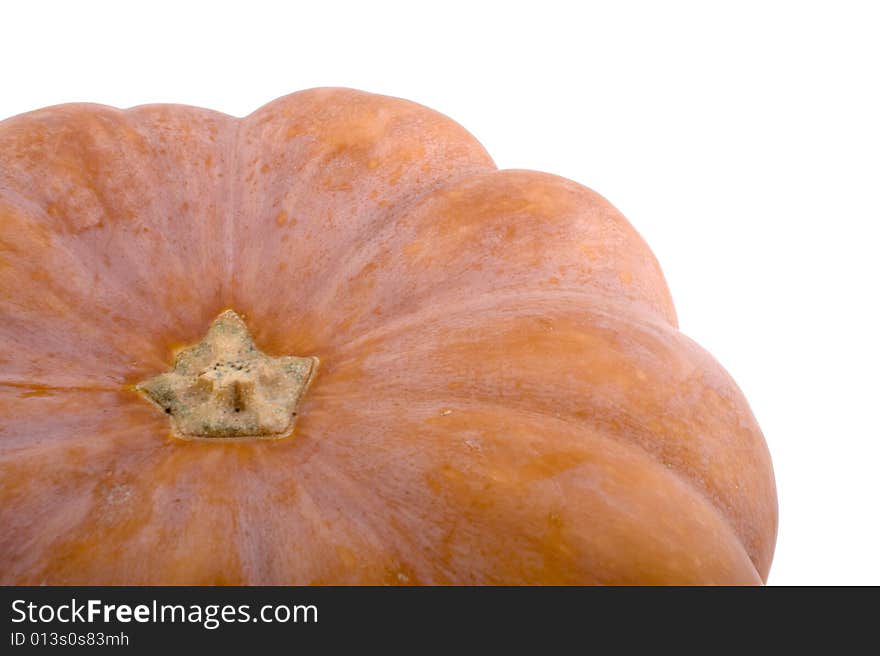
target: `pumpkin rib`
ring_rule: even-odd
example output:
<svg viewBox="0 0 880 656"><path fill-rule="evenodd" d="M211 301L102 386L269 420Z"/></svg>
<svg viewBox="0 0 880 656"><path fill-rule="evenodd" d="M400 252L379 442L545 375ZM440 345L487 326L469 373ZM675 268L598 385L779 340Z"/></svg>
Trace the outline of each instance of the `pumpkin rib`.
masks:
<svg viewBox="0 0 880 656"><path fill-rule="evenodd" d="M449 414L442 408L447 407L441 399L423 400L414 399L407 402L405 414L419 417L419 421L411 420L415 432L408 432L409 425L392 431L402 437L409 434L413 443L400 461L425 458L434 463L435 475L446 481L442 486L433 488L431 494L438 493L447 485L467 481L478 488L482 479L464 464L455 479L447 479L443 472L453 454L463 463L475 463L485 456L486 436L481 438L480 430L489 417L507 427L503 430L516 430L515 426L528 424L549 437L535 438L537 451L522 443L495 436L492 440L503 439L495 445L505 445L520 455L524 465L530 472L533 467L547 475L559 466L567 467L571 464L564 456L556 457L552 453L574 445L571 441L550 440L549 436L562 432L600 442L592 451L600 459L608 453L614 453L640 462L656 474L675 481L674 486L680 486L710 516L712 525L720 526L735 546L733 550L741 553L748 570L757 576L752 563L741 544L718 509L697 489L642 451L620 443L601 431L595 431L584 426L558 420L541 413L509 408L503 405L479 400L452 406ZM366 434L351 444L352 438L343 443L326 435L314 436L329 448L353 454L363 452L360 442L370 443L369 428L374 422L370 417L359 416L358 421ZM425 437L418 438L418 431L427 428L444 433L443 455L430 454L426 457L417 450L432 447L434 443ZM349 471L367 481L385 481L394 476L392 472L376 470L368 466L366 470L352 466ZM343 412L345 401L339 399L324 411ZM386 409L383 414L398 420L402 407L396 411ZM661 488L644 483L646 490L652 490L662 498ZM382 434L388 436L388 420L381 420ZM432 507L428 499L421 499L415 507ZM496 462L501 466L508 461L501 456L489 462ZM403 492L390 492L391 498L404 498ZM495 493L487 497L493 499L506 496ZM412 553L413 549L400 547L401 551ZM333 461L338 461L344 456L336 454ZM311 435L316 427L310 425L308 431ZM381 464L387 462L387 457L376 461ZM387 400L382 403L395 405L395 401ZM458 443L458 448L453 448L448 442ZM569 503L573 503L573 498L565 496ZM456 509L454 514L459 515L462 509ZM374 483L373 493L379 493ZM372 414L379 415L375 407ZM479 421L474 413L483 418ZM474 503L480 504L474 496Z"/></svg>
<svg viewBox="0 0 880 656"><path fill-rule="evenodd" d="M0 583L8 585L36 584L51 584L56 582L39 575L34 576L35 570L39 573L40 562L52 564L54 548L71 532L92 516L90 494L101 478L111 476L125 459L137 459L139 454L147 454L154 450L154 444L132 444L132 437L142 434L143 426L134 425L115 430L100 429L101 440L80 438L70 443L39 444L26 451L16 451L13 459L3 458L0 488L5 503L0 508L0 524L7 528L0 539L0 558L4 564L0 576ZM99 542L108 537L99 532L92 537Z"/></svg>
<svg viewBox="0 0 880 656"><path fill-rule="evenodd" d="M347 288L350 282L357 277L356 268L362 261L361 255L370 251L371 246L381 250L382 246L377 244L390 233L392 234L399 229L398 221L432 197L455 189L460 185L468 183L481 172L467 171L442 181L430 188L396 203L387 211L381 213L376 221L379 229L371 234L362 235L362 239L354 241L345 253L338 258L338 264L326 273L322 287L308 301L316 315L320 315L324 309L334 304L339 288Z"/></svg>
<svg viewBox="0 0 880 656"><path fill-rule="evenodd" d="M191 272L186 279L200 281L214 279L216 288L212 291L200 290L200 296L215 308L227 294L225 283L229 278L231 263L230 251L233 240L230 236L231 209L224 217L217 209L217 205L232 198L237 184L235 177L235 161L240 125L238 119L226 114L183 105L151 104L124 110L125 114L139 125L153 145L155 167L164 173L169 170L176 171L175 175L169 175L159 187L166 190L181 181L181 187L177 195L166 203L165 213L169 216L190 215L190 220L184 223L193 236L182 235L176 244L168 243L177 253L180 259L191 259L195 251L200 265L190 268ZM191 189L189 181L209 174L214 180L213 191L205 202ZM205 131L210 136L199 139L192 123L203 120L208 122ZM170 155L161 154L176 142L178 146L173 161L160 162L171 159ZM217 239L218 228L223 231L221 238ZM186 138L193 134L192 145ZM174 222L176 227L182 224L180 220Z"/></svg>
<svg viewBox="0 0 880 656"><path fill-rule="evenodd" d="M236 235L246 230L260 238L243 240L236 251L230 302L244 312L285 321L285 316L305 315L328 277L344 258L388 220L388 213L416 198L461 177L495 166L481 145L456 122L415 103L342 89L315 89L282 98L241 120L235 179L243 180L233 201ZM263 299L259 293L267 272L255 263L271 261L276 268L270 274L295 284L296 293L284 298Z"/></svg>
<svg viewBox="0 0 880 656"><path fill-rule="evenodd" d="M513 295L485 302L479 311L476 303L443 318L427 316L421 326L355 345L354 355L326 368L321 386L313 391L317 400L326 394L358 397L358 390L382 388L385 393L427 394L458 398L504 399L509 407L541 408L549 414L566 414L585 421L598 416L620 439L652 452L704 491L735 526L762 574L768 570L773 547L762 537L776 530L776 509L762 505L763 494L744 498L739 489L757 488L773 494L772 467L760 430L739 390L724 370L706 353L672 327L658 322L648 323L588 308L574 307L562 311L550 295L533 296L532 303ZM542 354L551 359L564 350L569 355L557 365L555 377L542 376ZM505 302L518 301L515 312L504 317ZM686 345L694 352L691 357L682 347Z"/></svg>
<svg viewBox="0 0 880 656"><path fill-rule="evenodd" d="M644 305L676 326L676 317L662 272L642 239L621 214L596 193L557 177L530 171L497 171L463 178L456 186L439 189L399 215L400 220L387 223L358 255L350 258L337 277L329 280L321 296L308 304L315 307L313 322L336 313L345 317L343 336L352 320L376 324L373 314L383 318L408 311L413 302L424 301L435 290L454 288L461 295L504 293L504 289L578 287L598 290L610 297ZM584 254L585 244L611 242L608 233L619 234L617 247L622 252L635 249L639 255L631 257L630 267L639 266L645 281L620 266L617 255ZM485 208L469 198L479 198L484 189L498 189L499 199L485 200ZM532 259L516 260L515 256L525 250ZM555 238L546 238L545 231L558 230ZM328 332L339 333L340 326L328 325ZM585 206L585 198L592 199L594 206ZM540 240L535 224L541 222ZM424 243L432 244L426 251L421 248ZM441 217L449 226L437 224Z"/></svg>
<svg viewBox="0 0 880 656"><path fill-rule="evenodd" d="M7 240L6 252L16 255L10 266L0 269L0 282L7 291L0 300L6 318L0 327L9 344L16 344L17 350L24 350L23 338L50 338L53 328L62 342L65 335L77 333L94 341L106 340L106 335L99 322L106 317L106 313L94 312L83 315L77 310L86 306L92 295L89 287L94 275L84 267L85 260L74 255L55 233L40 229L48 216L34 201L24 199L5 188L0 194L0 210L4 219L0 225L4 230L3 240ZM51 311L55 314L55 321L35 329L30 323ZM63 366L56 367L54 371L66 373L77 359L69 356ZM18 211L11 211L7 198L18 197ZM76 350L82 354L82 342L77 340ZM75 316L79 319L73 327L69 319ZM47 261L55 263L51 269L44 266ZM20 360L19 364L32 365L28 360ZM22 208L30 208L27 213L22 212Z"/></svg>
<svg viewBox="0 0 880 656"><path fill-rule="evenodd" d="M520 304L528 310L530 302L548 298L568 302L574 307L606 317L649 326L668 328L668 324L664 319L633 309L631 305L618 302L614 299L592 290L555 287L549 290L503 290L496 293L464 298L456 291L450 296L426 297L417 307L365 332L353 336L343 343L335 346L333 352L337 362L343 363L348 355L373 341L392 338L396 335L402 335L409 331L419 331L423 325L442 319L468 315L497 305Z"/></svg>
<svg viewBox="0 0 880 656"><path fill-rule="evenodd" d="M631 448L643 454L657 466L671 472L709 507L713 509L718 518L733 526L733 533L760 577L765 581L771 564L764 554L756 550L754 531L743 530L743 522L737 517L736 510L726 503L725 498L706 486L702 477L684 470L679 466L663 459L654 451L646 447L644 442L612 436L617 434L607 423L597 422L574 414L553 412L548 409L534 410L519 405L494 402L490 395L476 396L472 394L459 394L452 392L443 396L443 404L450 408L472 405L479 405L480 409L495 409L508 415L512 411L544 421L557 421L582 430L594 430L602 433L617 444ZM436 395L424 394L409 394L410 402L428 402L437 400ZM359 399L347 393L346 398L350 401L375 402L375 396L366 395Z"/></svg>
<svg viewBox="0 0 880 656"><path fill-rule="evenodd" d="M765 581L771 562L757 549L753 531L743 531L742 521L737 517L735 509L725 502L724 498L705 486L704 479L662 459L656 452L646 447L644 443L630 439L615 438L614 442L634 449L642 453L658 466L671 471L709 506L713 508L719 517L735 526L734 533L748 555L751 562ZM462 404L480 404L481 408L493 407L508 414L513 411L545 420L553 420L568 424L574 428L584 429L587 425L593 429L605 431L609 435L615 434L607 424L594 422L575 415L564 413L554 413L549 410L531 410L526 407L505 403L493 403L490 395L477 396L452 393L448 393L442 398L446 406L457 407ZM437 399L436 395L426 394L409 394L410 402L425 402ZM375 395L365 395L359 398L350 394L345 394L348 401L375 402ZM334 398L333 394L322 396L322 400Z"/></svg>
<svg viewBox="0 0 880 656"><path fill-rule="evenodd" d="M135 317L128 325L129 336L144 331L145 326L165 321L158 330L166 333L186 320L176 303L167 301L165 290L176 286L172 281L189 277L197 283L217 276L188 276L184 259L193 257L179 236L191 229L204 232L203 222L181 222L163 218L172 214L170 207L151 199L152 209L143 204L131 219L125 216L125 200L146 184L164 189L154 197L167 196L176 189L185 195L177 199L184 205L197 190L190 182L174 180L156 148L150 148L145 161L132 166L137 149L122 146L129 134L147 144L150 138L149 129L123 111L77 105L65 109L47 125L15 119L0 125L0 140L3 158L16 162L23 156L36 162L30 168L13 165L4 167L3 197L16 185L40 211L39 222L51 229L53 244L71 255L81 273L61 280L62 290L77 282L83 290L95 289L93 294L82 294L86 317L76 322L78 328L87 323L98 323L106 336L107 318ZM111 218L99 202L84 202L72 191L65 195L51 186L73 169L100 181L100 189L117 189L120 181L140 180L127 194L112 192L117 211ZM67 235L58 218L71 213L83 215L76 220L89 230ZM58 130L71 136L53 152L43 152L53 144L39 135ZM202 157L182 135L176 148L181 156ZM107 249L108 239L117 239L121 234L126 236L127 249ZM35 268L58 260L59 252L50 252L34 261ZM201 288L197 296L213 306L218 302L216 293ZM97 293L107 306L105 312L93 312ZM137 178L115 175L119 168L137 170ZM104 120L102 131L91 134L89 125ZM75 189L75 180L63 182L61 189ZM33 285L18 284L8 288L33 290ZM174 298L185 297L189 286L180 289ZM34 273L44 276L49 272L36 268ZM150 262L149 253L162 253ZM167 140L163 147L171 149L173 145ZM185 310L192 314L192 302ZM110 139L107 134L123 136ZM140 273L129 274L136 267Z"/></svg>
<svg viewBox="0 0 880 656"><path fill-rule="evenodd" d="M25 357L9 358L0 375L0 380L12 382L37 379L39 384L57 386L83 386L97 383L86 376L70 375L81 361L99 361L106 353L109 341L105 330L95 321L83 321L83 312L90 307L89 301L93 296L92 275L88 273L83 260L74 256L59 239L57 235L44 228L39 218L41 211L36 205L4 189L0 193L0 243L4 244L6 267L0 267L0 285L5 291L0 300L0 312L3 316L0 332L8 350ZM102 308L97 317L113 316L109 308ZM125 357L120 346L117 359ZM44 262L53 262L54 266L46 267ZM10 199L16 199L17 211ZM75 334L79 339L70 339Z"/></svg>
<svg viewBox="0 0 880 656"><path fill-rule="evenodd" d="M33 578L11 580L15 583L97 584L190 581L198 583L247 583L243 554L224 547L225 557L217 558L203 545L226 544L228 540L205 540L204 531L215 530L227 538L236 534L250 499L255 511L264 507L266 495L250 490L239 497L234 495L236 481L243 477L260 486L266 472L276 472L276 476L283 476L283 472L267 467L273 463L272 453L262 456L263 469L246 466L265 451L247 444L227 444L219 448L196 445L199 455L195 458L185 444L154 442L141 448L142 458L126 457L127 465L117 465L95 484L88 476L94 469L98 474L102 468L91 459L70 464L67 457L60 460L68 470L62 480L85 480L90 487L65 496L74 499L91 496L91 501L74 522L66 524L64 530L50 534L40 531L45 550L65 554ZM164 503L180 516L181 510L168 496L179 493L182 498L188 485L200 485L207 489L222 480L223 496L232 495L212 513L210 505L200 509L199 504L209 500L198 496L182 500L190 502L189 523L194 521L202 527L181 531L154 527L150 519L157 516L155 509L142 507L146 502L153 503L153 488L163 490ZM135 570L151 560L149 554L159 548L164 558L152 563L152 570L137 575ZM108 552L105 543L127 551L129 556L118 560ZM108 494L112 512L118 515L108 524L102 519L107 513ZM272 546L275 551L290 550L290 539ZM320 515L314 513L314 529L325 531ZM225 507L233 501L239 503L227 521ZM15 562L16 558L0 548L5 563ZM154 544L138 546L146 535L153 535ZM125 499L114 499L120 487L126 490ZM324 473L320 482L326 486L332 482ZM273 560L273 552L261 555L266 562ZM27 555L38 559L40 554L29 548ZM20 534L14 546L28 543ZM114 447L105 445L105 454L112 456ZM36 454L44 458L53 457L55 452ZM227 462L226 453L232 454L233 463ZM190 560L194 552L201 557L196 561ZM199 579L201 570L210 573ZM160 513L166 517L173 517L173 513ZM74 465L80 470L74 478Z"/></svg>

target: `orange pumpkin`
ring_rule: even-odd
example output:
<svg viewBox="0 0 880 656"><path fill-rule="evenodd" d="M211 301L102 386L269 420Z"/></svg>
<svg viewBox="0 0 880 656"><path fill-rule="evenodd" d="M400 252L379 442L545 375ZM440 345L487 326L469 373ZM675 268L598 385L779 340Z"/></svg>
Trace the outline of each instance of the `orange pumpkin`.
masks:
<svg viewBox="0 0 880 656"><path fill-rule="evenodd" d="M281 98L243 119L185 106L146 106L124 111L85 103L53 107L0 122L0 581L7 584L714 584L760 584L768 575L777 529L776 496L770 458L759 428L736 384L704 350L678 332L672 301L654 256L629 223L602 197L574 182L534 171L498 171L482 147L455 122L411 102L344 89L316 89Z"/></svg>

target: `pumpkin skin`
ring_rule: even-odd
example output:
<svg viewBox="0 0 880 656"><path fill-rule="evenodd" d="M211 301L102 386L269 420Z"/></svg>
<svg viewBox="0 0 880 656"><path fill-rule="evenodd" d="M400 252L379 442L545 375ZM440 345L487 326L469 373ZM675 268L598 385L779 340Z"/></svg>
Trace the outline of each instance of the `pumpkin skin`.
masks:
<svg viewBox="0 0 880 656"><path fill-rule="evenodd" d="M739 388L709 354L678 331L674 307L658 264L640 236L604 198L572 181L532 171L498 171L481 145L450 119L411 102L345 89L315 89L283 97L243 119L185 106L144 106L125 111L86 103L53 107L0 122L0 583L11 584L760 584L767 578L775 542L778 510L771 461L760 430ZM280 440L183 440L171 434L168 418L131 389L134 384L169 369L176 350L198 342L213 319L228 307L242 314L259 348L270 355L317 355L322 365L301 403L294 435Z"/></svg>

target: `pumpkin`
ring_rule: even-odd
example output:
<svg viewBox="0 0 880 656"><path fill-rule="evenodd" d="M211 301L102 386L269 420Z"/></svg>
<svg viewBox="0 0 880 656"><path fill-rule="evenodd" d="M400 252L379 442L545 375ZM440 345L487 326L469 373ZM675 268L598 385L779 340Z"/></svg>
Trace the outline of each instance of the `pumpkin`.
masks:
<svg viewBox="0 0 880 656"><path fill-rule="evenodd" d="M679 332L667 284L651 251L620 213L598 194L569 180L538 172L498 169L478 142L450 119L412 102L346 89L315 89L280 98L243 119L189 106L151 105L124 111L92 104L60 105L0 122L0 581L8 584L757 584L766 581L775 543L777 511L773 472L763 436L740 390L711 356Z"/></svg>

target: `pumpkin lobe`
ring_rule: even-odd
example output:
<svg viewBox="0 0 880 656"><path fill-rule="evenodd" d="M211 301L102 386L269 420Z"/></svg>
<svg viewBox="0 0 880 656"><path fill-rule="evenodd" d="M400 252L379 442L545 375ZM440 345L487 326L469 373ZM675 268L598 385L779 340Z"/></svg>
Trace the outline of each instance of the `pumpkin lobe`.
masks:
<svg viewBox="0 0 880 656"><path fill-rule="evenodd" d="M236 438L277 439L291 434L297 416L296 409L317 368L319 358L290 356L271 357L257 349L241 317L232 310L226 310L214 320L201 342L177 354L172 370L136 384L135 389L157 405L168 415L176 435L184 439Z"/></svg>

